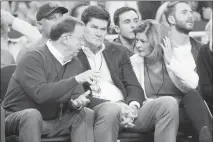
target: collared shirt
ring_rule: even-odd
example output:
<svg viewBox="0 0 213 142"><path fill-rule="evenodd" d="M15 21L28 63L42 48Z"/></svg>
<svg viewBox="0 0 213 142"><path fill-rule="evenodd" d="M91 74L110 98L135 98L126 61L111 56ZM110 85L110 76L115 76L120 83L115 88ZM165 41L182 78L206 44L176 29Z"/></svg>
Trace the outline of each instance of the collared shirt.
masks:
<svg viewBox="0 0 213 142"><path fill-rule="evenodd" d="M49 40L46 42L46 44L47 46L50 51L59 62L62 66L71 61L71 59L67 60L65 58L55 47L51 44Z"/></svg>
<svg viewBox="0 0 213 142"><path fill-rule="evenodd" d="M94 70L100 71L101 77L101 78L102 79L98 80L98 84L101 90L101 92L97 94L100 97L98 98L109 100L113 102L119 101L124 99L122 93L119 88L116 87L111 77L110 72L105 59L102 53L104 50L106 45L102 44L101 48L95 55L88 47L82 46L82 49L85 54L86 55L90 65L91 69ZM110 94L109 92L110 89Z"/></svg>

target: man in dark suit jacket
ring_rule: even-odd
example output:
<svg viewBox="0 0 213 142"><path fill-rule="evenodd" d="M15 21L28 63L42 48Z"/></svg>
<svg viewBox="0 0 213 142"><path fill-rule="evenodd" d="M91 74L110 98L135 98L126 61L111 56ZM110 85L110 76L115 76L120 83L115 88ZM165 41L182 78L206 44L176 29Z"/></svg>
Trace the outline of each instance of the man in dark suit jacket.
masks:
<svg viewBox="0 0 213 142"><path fill-rule="evenodd" d="M162 142L175 142L178 126L178 105L175 99L171 97L163 97L153 100L147 100L141 87L134 73L128 56L122 46L116 43L107 42L104 40L107 33L107 29L110 24L110 17L108 11L96 6L90 6L83 11L81 19L85 23L84 40L84 44L82 45L82 49L77 56L81 60L84 70L94 70L100 74L96 78L96 82L91 84L86 82L84 85L85 90L90 89L92 93L90 96L90 106L95 112L95 120L94 133L96 142L116 142L117 140L119 130L123 128L133 128L139 132L148 131L155 128L155 141Z"/></svg>

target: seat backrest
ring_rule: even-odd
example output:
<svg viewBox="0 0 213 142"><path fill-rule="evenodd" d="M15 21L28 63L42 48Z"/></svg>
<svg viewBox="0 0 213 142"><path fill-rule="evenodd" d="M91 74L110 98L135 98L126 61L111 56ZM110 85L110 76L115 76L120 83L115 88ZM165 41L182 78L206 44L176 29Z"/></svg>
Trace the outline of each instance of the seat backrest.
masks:
<svg viewBox="0 0 213 142"><path fill-rule="evenodd" d="M16 65L14 64L6 66L5 66L1 68L1 99L2 101L6 93L8 85L12 75L14 72L16 68Z"/></svg>

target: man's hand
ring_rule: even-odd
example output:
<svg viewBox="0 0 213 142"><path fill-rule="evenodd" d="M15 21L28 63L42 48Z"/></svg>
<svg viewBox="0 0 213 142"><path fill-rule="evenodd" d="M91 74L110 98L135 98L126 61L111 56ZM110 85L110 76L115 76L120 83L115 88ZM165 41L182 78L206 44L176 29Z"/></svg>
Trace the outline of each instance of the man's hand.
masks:
<svg viewBox="0 0 213 142"><path fill-rule="evenodd" d="M76 76L75 77L76 81L80 84L87 82L91 84L95 83L96 82L100 79L100 72L91 70L87 70L89 71L86 71Z"/></svg>
<svg viewBox="0 0 213 142"><path fill-rule="evenodd" d="M12 25L13 21L15 18L12 14L2 9L1 10L1 20L2 20L8 24L8 25Z"/></svg>
<svg viewBox="0 0 213 142"><path fill-rule="evenodd" d="M130 105L129 107L131 108L129 113L128 116L128 117L133 119L133 120L137 118L138 116L138 107L134 105Z"/></svg>
<svg viewBox="0 0 213 142"><path fill-rule="evenodd" d="M133 124L134 120L138 115L135 114L135 110L131 107L124 103L118 103L119 107L120 105L121 111L121 116L120 114L121 120L121 127L130 128L134 127L135 125Z"/></svg>
<svg viewBox="0 0 213 142"><path fill-rule="evenodd" d="M126 128L132 128L136 126L133 124L134 119L133 121L133 119L128 117L123 116L122 115L121 120L120 126Z"/></svg>
<svg viewBox="0 0 213 142"><path fill-rule="evenodd" d="M89 89L88 91L79 96L78 98L74 100L72 99L70 100L72 104L75 108L80 108L86 106L90 101L90 100L86 98L90 93Z"/></svg>
<svg viewBox="0 0 213 142"><path fill-rule="evenodd" d="M161 48L162 47L164 55L164 59L169 65L172 59L173 53L173 52L171 40L167 37L166 37L164 38L163 39L163 43L160 44Z"/></svg>

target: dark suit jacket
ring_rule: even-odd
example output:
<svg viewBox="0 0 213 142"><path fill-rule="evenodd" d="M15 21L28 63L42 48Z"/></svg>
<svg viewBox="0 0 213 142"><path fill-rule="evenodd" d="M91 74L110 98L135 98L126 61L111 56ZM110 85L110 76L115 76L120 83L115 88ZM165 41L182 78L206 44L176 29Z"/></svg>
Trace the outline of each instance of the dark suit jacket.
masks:
<svg viewBox="0 0 213 142"><path fill-rule="evenodd" d="M111 42L104 42L105 46L105 50L103 52L103 56L104 56L110 72L111 76L112 79L115 84L121 91L124 97L127 104L131 102L132 101L136 101L140 103L141 104L145 99L144 95L143 90L140 85L132 68L132 66L130 60L128 56L120 44L115 43ZM83 70L87 70L91 69L87 58L83 51L81 50L78 55L78 57L81 61L83 66ZM90 89L88 84L87 82L84 86L85 90L86 90Z"/></svg>

